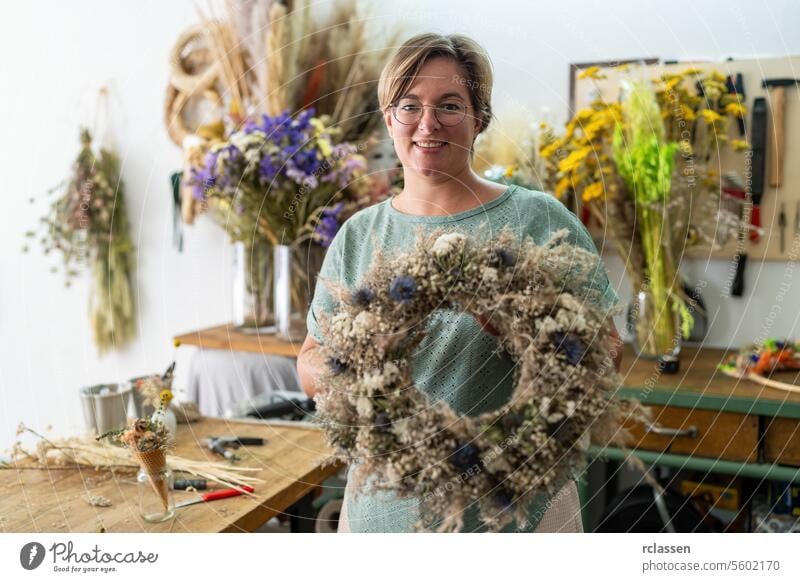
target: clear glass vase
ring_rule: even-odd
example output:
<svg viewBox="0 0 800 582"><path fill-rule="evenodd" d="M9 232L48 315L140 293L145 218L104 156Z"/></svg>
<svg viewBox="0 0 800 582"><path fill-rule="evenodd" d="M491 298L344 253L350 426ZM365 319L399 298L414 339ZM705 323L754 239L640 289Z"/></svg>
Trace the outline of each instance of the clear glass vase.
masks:
<svg viewBox="0 0 800 582"><path fill-rule="evenodd" d="M252 241L247 243L239 241L234 243L233 322L236 327L244 331L264 333L275 332L273 308L273 248L264 241Z"/></svg>
<svg viewBox="0 0 800 582"><path fill-rule="evenodd" d="M139 497L140 514L143 520L150 523L158 523L166 521L176 516L172 490L174 477L172 472L166 465L159 470L149 472L144 468L140 468L137 478Z"/></svg>
<svg viewBox="0 0 800 582"><path fill-rule="evenodd" d="M681 346L681 321L679 311L673 304L672 300L668 297L657 298L646 285L635 293L628 310L627 327L634 350L638 357L657 361L660 371L667 373L676 373L679 369L679 358Z"/></svg>
<svg viewBox="0 0 800 582"><path fill-rule="evenodd" d="M313 297L318 275L324 258L325 249L312 242L298 245L279 245L274 248L274 308L277 338L282 341L292 342L303 341L307 332L306 325L306 317Z"/></svg>

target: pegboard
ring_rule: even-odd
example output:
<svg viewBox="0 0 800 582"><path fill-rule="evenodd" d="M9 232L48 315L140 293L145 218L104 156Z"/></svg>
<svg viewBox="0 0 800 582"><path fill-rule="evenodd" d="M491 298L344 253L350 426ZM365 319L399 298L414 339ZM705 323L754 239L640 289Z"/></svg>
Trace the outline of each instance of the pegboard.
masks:
<svg viewBox="0 0 800 582"><path fill-rule="evenodd" d="M736 123L731 123L729 139L750 139L750 127L753 104L756 97L765 97L767 105L767 139L764 186L761 204L761 225L764 231L759 241L753 242L746 235L742 251L753 260L798 260L800 255L800 89L797 85L785 87L784 126L784 146L782 182L778 188L770 185L770 164L775 161L776 129L773 116L771 95L767 89L762 88L762 79L783 78L800 79L800 56L776 58L749 59L715 62L685 62L674 64L645 64L640 72L631 69L627 73L615 67L601 67L600 71L606 79L575 79L575 111L588 106L598 96L609 102L618 99L620 84L623 78L639 78L656 79L666 72L680 72L690 67L708 71L715 70L726 76L742 73L747 114L745 121L746 137L741 137ZM732 148L726 146L721 153L716 171L720 176L732 169L745 179L750 175L746 171L750 164L745 153L735 153ZM708 246L691 247L687 253L687 257L734 258L738 244L735 238L730 240L720 249L712 251ZM779 219L782 204L784 209L786 222L784 229L784 249L781 253Z"/></svg>

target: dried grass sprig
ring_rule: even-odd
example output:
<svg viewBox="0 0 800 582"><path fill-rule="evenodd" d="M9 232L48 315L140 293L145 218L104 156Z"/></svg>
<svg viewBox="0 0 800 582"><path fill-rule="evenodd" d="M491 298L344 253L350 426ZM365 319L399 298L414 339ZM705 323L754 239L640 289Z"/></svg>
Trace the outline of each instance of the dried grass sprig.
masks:
<svg viewBox="0 0 800 582"><path fill-rule="evenodd" d="M13 469L23 468L49 470L60 468L88 467L98 470L125 471L135 471L140 465L126 449L106 442L99 442L88 437L70 437L54 439L48 439L33 429L21 424L18 432L30 432L40 439L34 451L28 451L17 443L12 450L10 463L0 468ZM241 485L252 485L263 483L262 479L251 476L261 469L235 466L224 463L194 460L171 454L166 454L167 463L173 470L183 472L216 482L226 487L241 489Z"/></svg>

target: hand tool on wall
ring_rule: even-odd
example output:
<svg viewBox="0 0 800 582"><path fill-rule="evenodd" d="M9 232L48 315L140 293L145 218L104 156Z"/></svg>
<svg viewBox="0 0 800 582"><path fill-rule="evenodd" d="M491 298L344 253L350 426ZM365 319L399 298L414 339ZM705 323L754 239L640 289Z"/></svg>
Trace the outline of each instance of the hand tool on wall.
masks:
<svg viewBox="0 0 800 582"><path fill-rule="evenodd" d="M793 234L794 238L800 238L800 201L798 201L796 205L795 215L794 222L794 229Z"/></svg>
<svg viewBox="0 0 800 582"><path fill-rule="evenodd" d="M760 206L763 193L766 145L767 116L766 99L757 97L754 102L752 113L752 120L750 129L751 155L751 160L749 191L753 205L751 215L751 222L750 241L757 242L760 238L758 230L761 226L760 215Z"/></svg>
<svg viewBox="0 0 800 582"><path fill-rule="evenodd" d="M175 509L185 507L190 505L238 496L243 494L242 491L230 488L231 489L224 489L208 492L195 497L195 498L179 502L175 504ZM240 486L243 491L250 493L254 491L252 486Z"/></svg>
<svg viewBox="0 0 800 582"><path fill-rule="evenodd" d="M736 251L733 260L735 274L730 287L730 292L733 297L742 297L745 284L745 274L747 255L744 251L745 227L743 223L747 196L745 183L736 171L724 173L721 191L722 203L725 207L736 206L735 210L740 222Z"/></svg>
<svg viewBox="0 0 800 582"><path fill-rule="evenodd" d="M774 130L774 147L773 160L769 163L770 175L769 183L770 187L779 188L782 183L783 157L784 153L785 133L785 92L786 88L798 87L798 79L784 78L777 79L762 79L762 88L767 89L769 93L772 123Z"/></svg>
<svg viewBox="0 0 800 582"><path fill-rule="evenodd" d="M778 218L778 222L780 239L780 251L782 255L785 251L785 232L787 224L787 219L785 209L785 203L781 201L781 206Z"/></svg>
<svg viewBox="0 0 800 582"><path fill-rule="evenodd" d="M740 104L744 105L746 102L746 96L745 94L743 77L742 73L737 73L736 76L728 76L726 82L727 92L734 95ZM744 117L739 117L737 120L740 136L745 136L745 122Z"/></svg>

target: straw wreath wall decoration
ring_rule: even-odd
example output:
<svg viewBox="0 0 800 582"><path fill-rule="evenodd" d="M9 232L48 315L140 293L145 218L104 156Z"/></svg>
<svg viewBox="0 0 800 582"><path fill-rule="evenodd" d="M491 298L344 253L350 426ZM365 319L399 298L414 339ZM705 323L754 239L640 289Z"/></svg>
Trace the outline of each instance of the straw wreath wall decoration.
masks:
<svg viewBox="0 0 800 582"><path fill-rule="evenodd" d="M620 380L613 366L611 331L606 312L597 307L599 294L588 286L598 260L593 254L567 242L567 231L560 231L545 245L537 246L530 237L521 241L508 231L480 243L458 233L439 230L427 235L420 233L413 251L391 258L380 254L359 287L352 290L332 281L323 281L339 302L337 309L320 320L325 343L320 348L329 368L318 381L317 409L329 442L341 459L357 463L355 490L370 476L372 486L421 499L424 521L417 524L418 529L460 530L467 506L477 503L480 520L491 530L498 530L513 520L523 524L530 503L538 494L553 494L582 467L589 443L623 445L627 433L621 429L622 416L633 410L613 397ZM410 356L423 337L424 321L435 309L448 308L486 318L499 333L498 349L506 349L515 362L515 384L511 400L499 410L477 416L460 416L444 403L432 401L413 385Z"/></svg>

